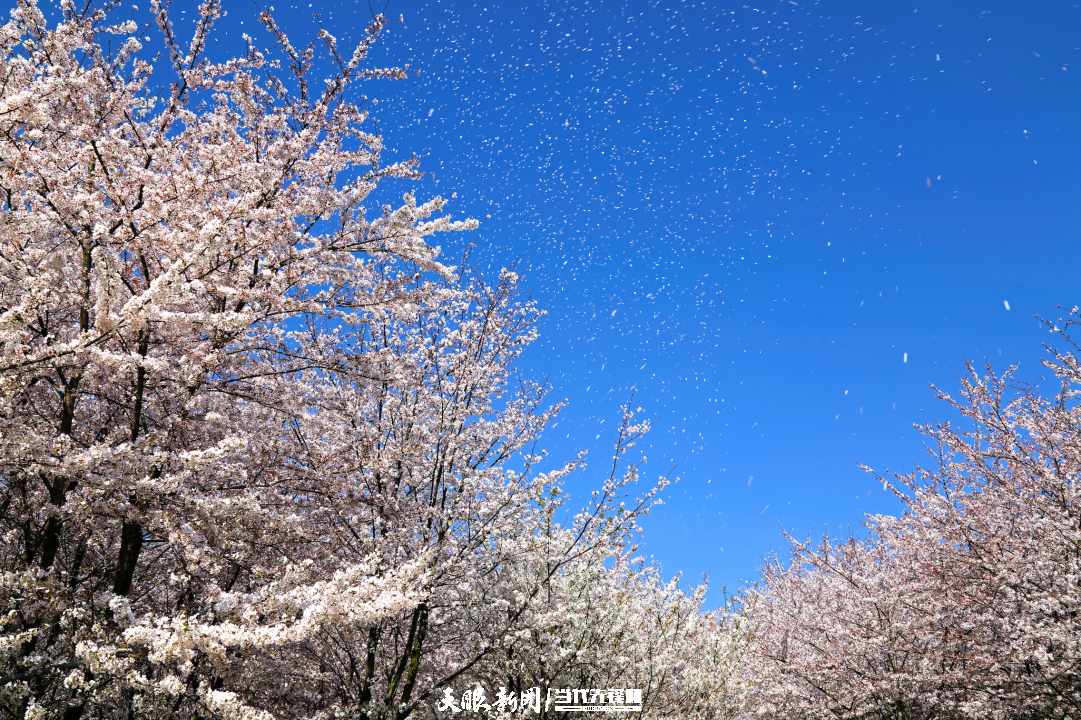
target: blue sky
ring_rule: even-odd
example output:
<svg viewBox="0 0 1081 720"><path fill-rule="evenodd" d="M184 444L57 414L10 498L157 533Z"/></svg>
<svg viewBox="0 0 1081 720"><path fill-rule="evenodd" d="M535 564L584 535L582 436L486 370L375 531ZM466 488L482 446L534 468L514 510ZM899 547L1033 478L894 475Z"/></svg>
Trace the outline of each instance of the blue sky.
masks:
<svg viewBox="0 0 1081 720"><path fill-rule="evenodd" d="M1037 381L1048 334L1032 316L1058 317L1056 306L1078 303L1081 67L1081 11L1074 2L792 2L647 2L563 0L523 3L390 0L385 12L397 18L373 58L376 65L407 64L420 74L401 83L375 82L362 90L379 101L373 112L395 158L423 153L422 195L458 193L450 212L482 219L480 231L442 243L449 256L474 241L486 266L518 264L534 297L546 310L541 339L523 358L523 372L552 381L552 398L571 402L546 439L554 461L590 447L595 466L568 482L580 496L600 478L620 404L630 397L658 422L646 444L648 480L670 472L681 479L645 524L645 550L691 581L707 572L715 589L751 580L764 557L787 546L782 529L799 536L855 531L865 512L897 512L898 506L856 463L897 470L930 461L913 424L951 419L929 384L954 392L966 360L1020 366L1019 376ZM278 3L276 13L298 46L316 30L313 14L346 45L371 17L367 2ZM249 4L235 3L216 45L224 49L255 21Z"/></svg>

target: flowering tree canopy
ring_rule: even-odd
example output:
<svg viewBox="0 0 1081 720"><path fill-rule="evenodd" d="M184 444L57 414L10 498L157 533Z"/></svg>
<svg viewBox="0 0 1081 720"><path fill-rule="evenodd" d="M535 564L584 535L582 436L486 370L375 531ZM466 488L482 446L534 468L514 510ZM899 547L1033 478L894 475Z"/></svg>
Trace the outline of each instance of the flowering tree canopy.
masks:
<svg viewBox="0 0 1081 720"><path fill-rule="evenodd" d="M293 52L268 15L262 19L285 47L297 92L287 92L268 61L252 47L245 57L215 66L201 55L218 7L206 3L190 46L181 48L162 5L154 10L172 60L165 95L152 93L155 66L137 57L136 24L106 26L106 11L64 5L63 23L50 30L37 4L21 1L0 33L4 137L0 157L4 209L0 234L0 420L5 626L3 694L17 716L65 707L69 716L129 706L138 715L192 701L225 714L241 712L242 702L223 688L231 654L263 654L269 647L301 641L330 623L369 622L410 605L424 559L390 563L373 547L357 547L348 555L329 553L325 527L338 509L347 480L303 463L299 425L318 416L313 394L345 366L375 383L394 374L379 352L353 348L340 331L416 304L418 271L448 274L424 239L435 232L473 226L438 216L441 199L418 205L409 194L402 206L368 220L360 203L385 178L416 178L415 161L382 167L380 139L361 130L365 112L342 97L349 82L368 75L399 76L401 71L363 71L359 65L384 23L378 17L354 54L318 92L309 88L310 54ZM104 33L124 38L120 51L105 55L97 38Z"/></svg>
<svg viewBox="0 0 1081 720"><path fill-rule="evenodd" d="M1036 388L1012 380L1012 373L979 375L970 367L958 400L939 392L971 427L963 431L948 423L924 427L934 444L937 466L883 480L905 504L901 517L879 515L868 518L869 538L840 544L825 541L817 548L794 542L792 563L769 563L761 587L747 593L760 627L752 663L743 671L760 679L752 706L756 717L797 718L1073 718L1081 714L1081 582L1081 513L1078 496L1081 366L1073 353L1055 351L1045 364L1062 382L1054 398L1041 397ZM1080 318L1076 307L1067 323L1052 326L1066 342Z"/></svg>
<svg viewBox="0 0 1081 720"><path fill-rule="evenodd" d="M579 602L578 634L589 614L581 590L596 577L605 612L621 617L607 630L626 638L635 617L657 621L648 643L669 655L709 648L718 667L729 663L713 616L700 614L701 595L687 596L634 565L624 546L661 487L620 502L639 470L621 457L648 425L626 416L612 475L579 513L561 513L560 479L582 461L538 473L537 439L560 405L545 406L545 388L516 376L511 365L535 334L536 307L518 300L517 275L505 271L494 284L442 262L432 235L477 226L447 217L442 198L365 209L378 184L420 178L417 159L383 165L383 140L366 128L365 100L350 102L348 90L357 80L404 77L403 69L367 69L361 64L387 21L377 15L351 56L340 55L333 36L322 34L332 75L317 78L314 48L295 50L267 12L260 17L282 53L281 63L253 46L242 57L214 64L203 53L221 7L211 0L201 6L190 43L176 37L164 3L151 5L168 61L144 60L136 23L110 24L113 9L62 3L62 21L53 28L33 0L21 0L0 32L0 582L0 703L10 717L133 718L405 717L432 705L439 689L497 671L515 679L547 673L512 656L515 637L549 650L553 596ZM685 657L652 687L707 703L719 696ZM642 646L583 661L610 677L640 677ZM108 53L103 38L119 37L119 49Z"/></svg>

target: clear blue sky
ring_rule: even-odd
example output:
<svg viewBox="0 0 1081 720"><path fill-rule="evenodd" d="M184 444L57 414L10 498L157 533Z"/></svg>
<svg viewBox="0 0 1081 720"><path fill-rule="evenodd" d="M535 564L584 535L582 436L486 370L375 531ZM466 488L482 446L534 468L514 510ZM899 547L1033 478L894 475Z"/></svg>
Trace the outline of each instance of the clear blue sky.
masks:
<svg viewBox="0 0 1081 720"><path fill-rule="evenodd" d="M602 474L619 405L637 388L635 403L660 420L646 445L649 480L672 470L681 478L646 524L646 551L690 580L708 572L716 589L753 579L763 556L786 547L782 528L801 536L854 530L866 512L896 512L897 506L856 463L894 470L929 461L913 424L950 418L928 384L954 391L965 359L1002 368L1018 362L1022 378L1041 378L1042 343L1052 339L1032 315L1057 317L1056 306L1078 303L1079 283L1081 11L1074 2L861 2L841 1L641 2L568 0L522 3L389 0L386 13L397 18L374 57L378 64L409 64L420 76L365 86L394 157L425 152L423 193L459 194L450 211L482 219L481 231L443 243L450 256L474 240L491 266L518 261L535 298L547 309L542 338L523 360L523 371L552 379L552 398L572 403L548 436L548 451L560 461L590 447L595 467L568 483L581 494ZM371 17L367 2L278 3L277 14L299 46L314 33L313 12L346 45ZM237 1L216 44L223 49L254 21L254 7Z"/></svg>

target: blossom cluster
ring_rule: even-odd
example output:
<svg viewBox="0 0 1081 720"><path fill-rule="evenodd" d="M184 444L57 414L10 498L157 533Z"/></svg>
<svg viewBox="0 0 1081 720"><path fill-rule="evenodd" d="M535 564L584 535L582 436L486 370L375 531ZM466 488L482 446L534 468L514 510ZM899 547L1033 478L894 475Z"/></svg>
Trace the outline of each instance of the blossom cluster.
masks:
<svg viewBox="0 0 1081 720"><path fill-rule="evenodd" d="M1069 332L1081 319L1076 307L1068 320L1048 324L1070 351L1053 350L1045 364L1060 383L1050 399L1030 385L1013 380L1013 368L1002 375L969 369L958 398L938 392L962 419L962 424L943 423L922 428L932 440L933 466L879 478L905 506L901 516L873 515L866 520L867 537L839 542L825 538L817 546L793 540L791 560L769 562L759 585L744 594L756 622L754 646L741 673L757 680L743 710L746 717L767 718L1074 718L1081 714L1081 552L1081 508L1078 479L1081 468L1081 367Z"/></svg>

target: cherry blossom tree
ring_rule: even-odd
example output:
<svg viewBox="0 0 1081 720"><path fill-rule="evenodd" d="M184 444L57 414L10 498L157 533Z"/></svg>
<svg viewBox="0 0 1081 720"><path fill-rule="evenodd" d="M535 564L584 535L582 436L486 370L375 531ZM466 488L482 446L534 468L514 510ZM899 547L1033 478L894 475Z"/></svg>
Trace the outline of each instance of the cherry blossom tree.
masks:
<svg viewBox="0 0 1081 720"><path fill-rule="evenodd" d="M678 576L664 583L659 568L636 557L635 528L626 524L611 525L616 532L583 545L577 537L585 517L572 527L545 525L540 536L546 547L581 549L557 567L551 554L517 553L500 566L499 580L483 594L483 603L466 615L473 620L468 634L478 638L477 643L497 649L463 676L458 688L502 689L514 698L533 688L579 688L586 689L637 688L643 691L643 717L728 718L739 705L743 691L732 679L749 645L748 623L740 613L704 610L706 583L688 592L681 588ZM615 487L625 458L649 426L634 420L635 413L625 406L606 487ZM540 595L507 631L505 619L518 614L522 598L540 588ZM539 716L554 717L546 696ZM641 469L640 463L628 469L636 475ZM603 508L596 500L587 512Z"/></svg>
<svg viewBox="0 0 1081 720"><path fill-rule="evenodd" d="M1081 601L1081 527L1076 484L1081 461L1079 391L1081 371L1069 333L1079 320L1076 307L1068 319L1049 324L1073 350L1053 351L1045 364L1061 383L1052 399L1013 379L1013 368L1002 376L970 370L962 380L960 399L939 393L963 419L964 429L945 423L923 428L934 443L935 466L882 480L905 504L902 516L869 516L867 540L836 544L826 540L817 548L794 542L791 563L770 562L760 587L749 592L759 624L756 649L746 672L764 678L755 691L755 716L795 718L841 717L914 718L1072 718L1081 712L1078 608Z"/></svg>
<svg viewBox="0 0 1081 720"><path fill-rule="evenodd" d="M600 563L599 557L576 563L548 581L540 601L531 610L529 631L502 639L503 651L493 656L466 687L508 688L512 695L529 688L640 688L643 692L642 718L729 718L741 708L747 688L737 676L750 646L749 626L744 615L724 610L704 611L705 583L689 592L679 587L680 577L663 582L658 568L631 556L632 545L622 554ZM558 714L542 708L542 718Z"/></svg>
<svg viewBox="0 0 1081 720"><path fill-rule="evenodd" d="M616 503L638 476L637 467L614 466L612 475L581 511L563 519L561 480L580 460L545 473L535 470L544 457L534 450L542 428L561 406L543 407L544 388L512 374L512 363L535 334L536 307L517 301L517 276L506 271L492 287L463 272L455 283L419 280L415 290L426 299L409 312L403 310L350 328L336 327L336 335L387 360L374 384L368 367L312 371L309 386L321 394L312 400L320 412L295 422L293 462L342 489L334 509L320 521L327 554L368 558L378 548L389 564L423 567L419 603L376 621L327 626L284 662L279 658L252 659L245 672L252 701L272 702L281 716L353 713L365 717L406 717L418 710L429 715L445 688L459 688L523 633L529 637L537 621L532 611L554 579L586 557L608 557L634 532L636 519L650 507L663 483L634 501ZM630 437L649 429L626 415L623 431ZM526 577L512 571L529 566L536 571Z"/></svg>
<svg viewBox="0 0 1081 720"><path fill-rule="evenodd" d="M758 624L756 647L746 672L761 679L754 690L753 706L757 715L769 717L927 718L956 716L955 690L963 690L965 683L952 672L956 667L938 662L951 650L941 646L961 624L966 607L948 587L938 586L942 597L929 605L934 585L926 578L914 576L906 562L923 558L897 557L887 543L853 541L837 544L825 540L817 547L794 543L791 565L774 559L762 575L760 588L751 592ZM964 639L957 643L964 658Z"/></svg>
<svg viewBox="0 0 1081 720"><path fill-rule="evenodd" d="M63 6L63 21L51 30L36 3L20 1L0 33L4 136L0 156L4 206L0 236L0 521L4 526L4 702L14 716L175 712L250 715L233 690L223 690L229 653L255 653L303 639L333 622L368 622L416 603L412 590L424 562L388 562L377 554L328 557L318 520L335 504L336 487L320 501L310 472L288 460L289 425L313 413L303 374L332 373L338 363L362 363L379 379L375 358L362 358L328 332L314 339L305 325L338 323L415 304L416 291L405 286L420 272L449 274L425 239L434 232L473 227L438 215L444 201L405 202L368 220L360 203L385 179L418 177L415 160L383 166L381 138L362 130L366 112L343 96L350 82L368 77L402 77L401 70L365 71L360 64L386 21L377 17L351 58L339 58L332 38L324 36L338 71L326 84L311 85L312 52L295 52L267 14L262 18L286 54L292 90L254 45L243 58L213 65L203 55L219 6L205 3L190 44L182 48L162 4L153 9L170 58L165 94L152 92L160 67L140 58L136 23L108 25L109 8ZM120 50L105 54L101 35L121 37Z"/></svg>
<svg viewBox="0 0 1081 720"><path fill-rule="evenodd" d="M244 56L215 64L204 53L221 5L213 0L201 4L190 42L177 37L164 2L150 7L168 61L144 59L145 26L111 22L117 8L62 2L62 22L51 28L36 1L20 0L0 32L0 521L0 704L11 718L404 717L431 709L440 690L500 668L532 677L566 677L507 655L517 637L546 653L557 645L619 636L627 653L589 660L593 678L642 678L669 703L715 704L721 691L707 682L704 668L732 665L721 637L729 626L651 570L634 569L624 548L664 482L633 500L626 495L640 468L621 457L648 426L626 416L612 475L577 514L563 508L562 478L584 459L541 472L540 433L561 406L545 404L545 388L514 373L513 363L534 336L538 310L519 298L517 275L505 271L494 284L442 262L433 234L474 228L444 214L442 197L366 209L383 185L419 179L417 158L383 165L383 139L367 129L366 100L349 100L354 81L404 78L404 69L366 69L362 63L388 21L376 15L353 54L342 56L332 35L321 34L331 77L319 77L315 47L296 50L266 11L260 17L282 60L248 42ZM566 640L556 640L548 628L561 603L578 604ZM585 628L591 601L604 608L610 624ZM595 601L584 596L590 577L603 589ZM629 628L651 624L652 630L635 640Z"/></svg>

